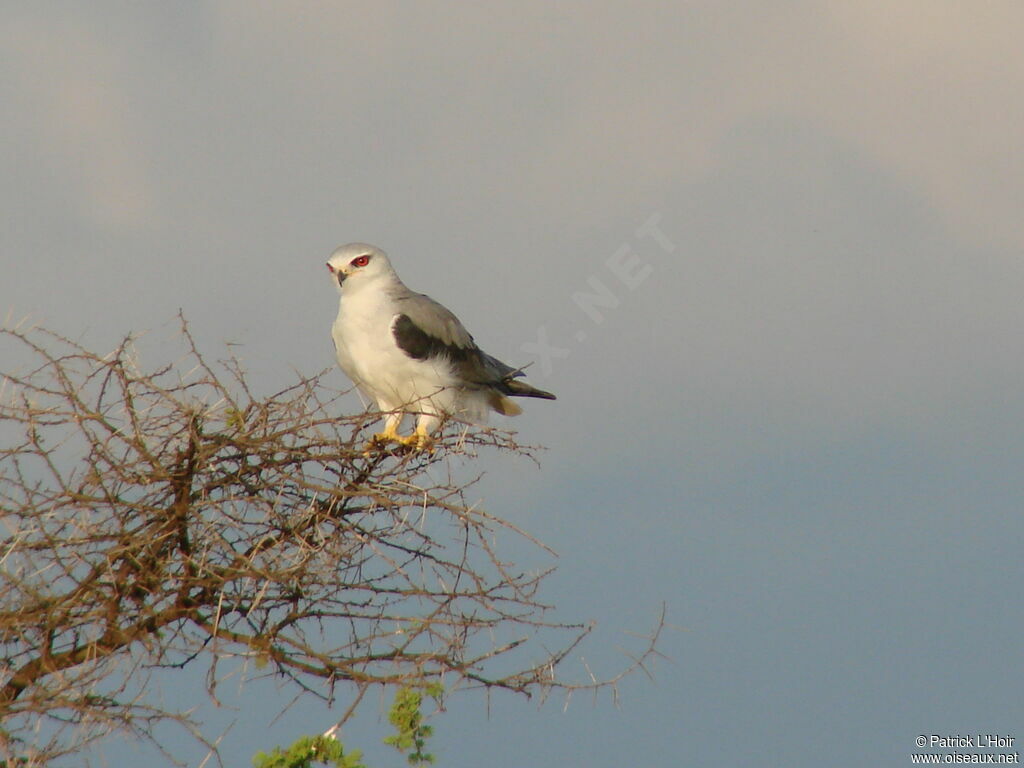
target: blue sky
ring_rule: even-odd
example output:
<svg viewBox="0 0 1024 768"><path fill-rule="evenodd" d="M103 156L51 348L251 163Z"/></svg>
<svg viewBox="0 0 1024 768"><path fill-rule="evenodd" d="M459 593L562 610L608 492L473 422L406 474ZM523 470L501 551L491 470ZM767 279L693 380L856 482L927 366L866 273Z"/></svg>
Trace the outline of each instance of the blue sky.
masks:
<svg viewBox="0 0 1024 768"><path fill-rule="evenodd" d="M442 765L906 765L917 734L1000 733L1021 737L1022 447L1024 174L1020 3L519 3L470 7L461 4L35 3L0 11L2 281L0 313L30 318L102 348L130 331L170 332L181 307L204 345L231 342L265 392L333 364L328 331L337 303L322 264L335 245L359 239L383 246L407 283L452 307L488 351L515 364L533 362L531 381L560 395L556 403L531 403L512 425L526 442L547 445L540 468L492 457L479 492L489 509L525 527L561 555L548 595L566 618L599 621L586 660L612 670L629 631L645 631L666 603L669 622L654 680L630 679L616 708L605 698L536 705L514 699L456 699L435 726ZM279 701L272 690L209 717L240 755L330 722L336 713L302 702L268 729ZM371 700L349 739L366 748L379 735L381 704ZM595 280L609 292L596 320L573 295L595 292ZM540 338L561 351L547 359L535 353ZM374 766L399 763L373 747Z"/></svg>

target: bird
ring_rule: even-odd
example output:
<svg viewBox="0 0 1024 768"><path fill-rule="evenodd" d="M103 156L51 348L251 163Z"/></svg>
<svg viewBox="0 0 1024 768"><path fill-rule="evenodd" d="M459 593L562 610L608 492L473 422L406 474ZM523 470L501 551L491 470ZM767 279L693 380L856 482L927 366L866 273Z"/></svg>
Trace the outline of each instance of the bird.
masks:
<svg viewBox="0 0 1024 768"><path fill-rule="evenodd" d="M555 400L556 396L521 381L523 371L508 365L481 350L458 318L447 308L425 294L413 292L401 281L385 251L367 243L349 243L334 250L326 264L340 296L338 313L331 329L338 365L364 395L385 414L383 431L374 435L370 446L380 446L394 442L416 451L434 451L433 431L449 416L482 422L490 411L512 417L523 411L510 397L525 397ZM398 431L405 414L417 415L414 432L404 438Z"/></svg>

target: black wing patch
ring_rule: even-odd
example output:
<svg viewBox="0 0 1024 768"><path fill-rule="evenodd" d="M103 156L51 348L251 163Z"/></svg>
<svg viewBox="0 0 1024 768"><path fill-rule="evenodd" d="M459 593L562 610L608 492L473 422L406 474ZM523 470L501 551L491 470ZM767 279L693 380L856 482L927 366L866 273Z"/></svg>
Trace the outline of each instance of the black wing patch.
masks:
<svg viewBox="0 0 1024 768"><path fill-rule="evenodd" d="M478 351L473 347L461 347L454 344L449 344L436 337L432 336L419 327L406 314L398 314L392 324L392 334L398 346L409 356L416 359L423 360L431 357L446 356L454 362L460 363L465 362L478 355Z"/></svg>
<svg viewBox="0 0 1024 768"><path fill-rule="evenodd" d="M407 314L397 314L392 322L392 334L399 348L410 357L420 360L439 357L444 357L451 361L463 386L472 389L491 389L506 395L554 399L554 395L516 380L524 375L522 371L511 367L480 350L469 336L469 346L446 342L424 331Z"/></svg>

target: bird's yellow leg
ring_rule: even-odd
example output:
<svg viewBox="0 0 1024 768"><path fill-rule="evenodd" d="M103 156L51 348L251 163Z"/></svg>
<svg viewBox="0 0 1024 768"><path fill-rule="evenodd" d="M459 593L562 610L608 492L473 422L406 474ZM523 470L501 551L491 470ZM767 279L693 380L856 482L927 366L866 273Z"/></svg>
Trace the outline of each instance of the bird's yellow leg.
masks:
<svg viewBox="0 0 1024 768"><path fill-rule="evenodd" d="M396 442L404 444L404 439L398 434L397 428L401 420L401 414L389 414L385 419L385 426L382 432L374 434L364 450L364 455L369 455L379 448L391 442Z"/></svg>
<svg viewBox="0 0 1024 768"><path fill-rule="evenodd" d="M397 433L397 421L393 421L388 419L382 432L373 435L371 442L381 443L396 442L402 442L405 440Z"/></svg>
<svg viewBox="0 0 1024 768"><path fill-rule="evenodd" d="M407 437L401 437L397 438L401 444L416 451L425 451L432 454L434 447L434 440L429 434L424 425L417 425L416 430Z"/></svg>

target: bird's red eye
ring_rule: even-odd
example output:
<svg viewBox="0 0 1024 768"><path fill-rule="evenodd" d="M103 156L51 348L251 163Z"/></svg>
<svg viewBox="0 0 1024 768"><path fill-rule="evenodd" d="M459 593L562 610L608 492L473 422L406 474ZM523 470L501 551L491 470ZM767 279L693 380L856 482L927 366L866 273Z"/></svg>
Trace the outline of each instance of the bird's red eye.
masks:
<svg viewBox="0 0 1024 768"><path fill-rule="evenodd" d="M369 263L370 257L369 255L363 255L358 257L357 257L351 261L351 265L357 267L365 267Z"/></svg>

